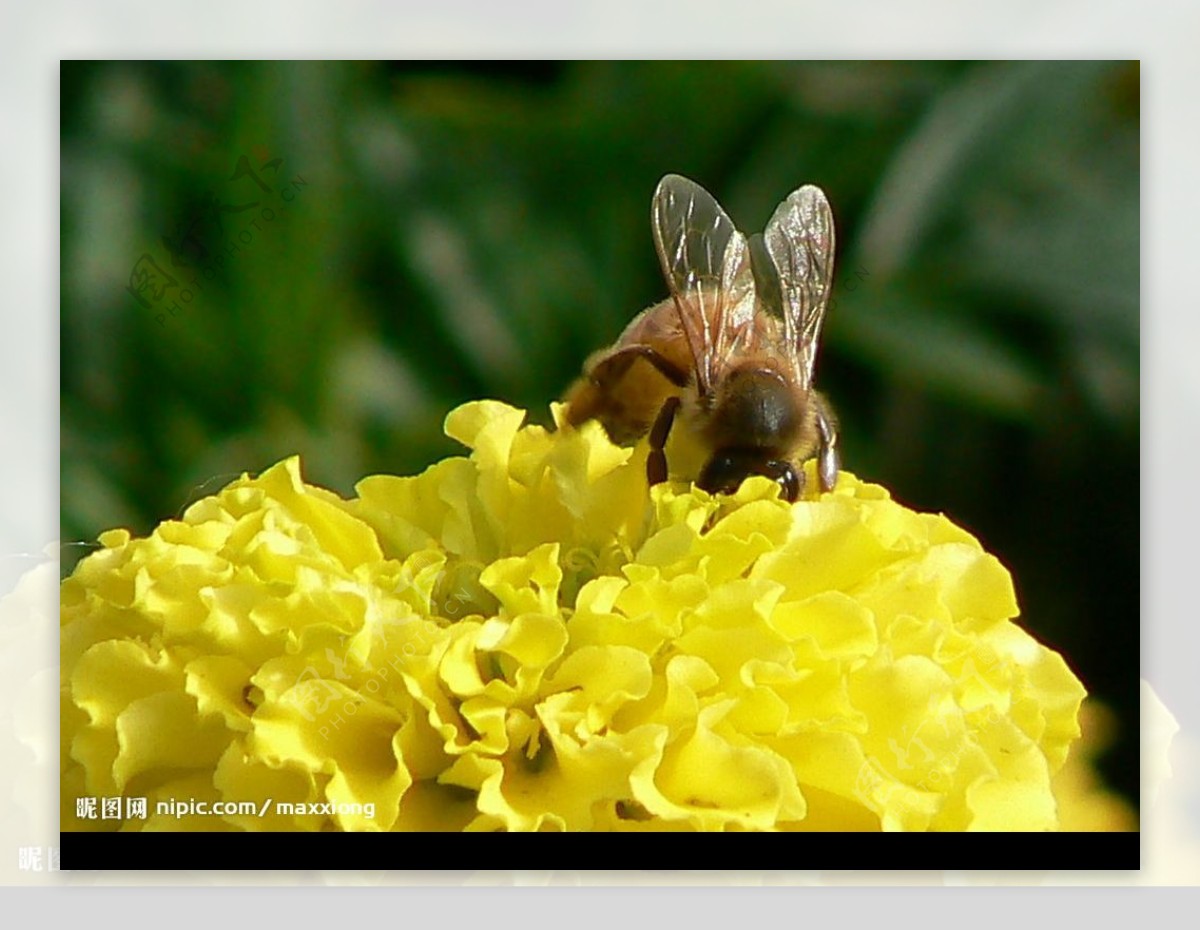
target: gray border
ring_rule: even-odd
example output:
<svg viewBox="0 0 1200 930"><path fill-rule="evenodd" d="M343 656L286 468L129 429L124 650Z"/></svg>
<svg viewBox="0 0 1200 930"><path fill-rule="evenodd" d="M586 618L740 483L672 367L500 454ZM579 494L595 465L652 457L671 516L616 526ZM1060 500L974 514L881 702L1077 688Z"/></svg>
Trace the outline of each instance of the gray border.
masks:
<svg viewBox="0 0 1200 930"><path fill-rule="evenodd" d="M1142 488L1147 549L1144 673L1182 728L1170 750L1173 773L1146 814L1144 841L1151 880L1158 860L1179 864L1168 881L1200 882L1195 778L1200 759L1200 683L1193 671L1200 635L1187 596L1194 569L1188 522L1200 494L1188 480L1200 440L1200 369L1195 364L1196 297L1191 268L1200 195L1194 172L1200 129L1195 113L1200 65L1194 38L1200 34L1200 10L1192 2L1099 4L1020 0L967 7L930 1L900 7L851 3L807 7L781 2L730 5L703 0L648 7L641 3L524 1L517 6L475 2L444 6L341 2L302 10L277 0L250 3L210 0L177 19L182 6L134 2L90 4L52 2L7 6L0 66L0 113L16 116L0 152L4 210L0 218L0 264L7 287L0 308L0 388L8 401L0 410L5 497L0 512L0 559L28 568L52 564L57 524L57 180L57 60L63 57L248 55L282 57L466 54L500 56L537 52L555 55L672 54L1012 57L1035 56L1142 58L1146 115L1144 274L1147 428ZM42 628L56 607L35 570L15 602L29 623L28 651L9 654L3 668L25 672L0 688L0 721L7 741L31 688L44 698L44 674L57 663L53 629ZM171 894L149 888L137 897L136 912L180 914L201 901L192 890ZM476 873L464 883L569 884L595 879L580 873ZM743 884L812 883L813 873L692 874L692 881ZM742 895L703 897L705 910L745 918ZM371 884L370 877L313 872L298 878L309 883ZM1105 877L1058 873L1008 879L1093 884ZM431 917L446 897L412 891L405 898ZM685 898L644 889L636 897L668 910ZM470 895L494 915L513 906L498 893ZM34 696L33 703L53 712L43 745L56 745L57 707ZM620 915L609 896L590 892L587 906ZM830 901L807 897L803 917L811 921ZM42 782L49 811L55 809L56 779ZM1172 826L1171 846L1160 848L1162 822ZM847 916L848 898L822 916ZM211 881L214 876L175 876L170 882ZM972 876L949 874L951 884L970 883ZM609 875L609 881L639 883L633 876ZM345 919L343 904L327 914ZM865 903L857 891L853 913ZM0 882L12 880L0 864ZM306 909L319 903L305 893ZM79 911L88 904L72 894Z"/></svg>

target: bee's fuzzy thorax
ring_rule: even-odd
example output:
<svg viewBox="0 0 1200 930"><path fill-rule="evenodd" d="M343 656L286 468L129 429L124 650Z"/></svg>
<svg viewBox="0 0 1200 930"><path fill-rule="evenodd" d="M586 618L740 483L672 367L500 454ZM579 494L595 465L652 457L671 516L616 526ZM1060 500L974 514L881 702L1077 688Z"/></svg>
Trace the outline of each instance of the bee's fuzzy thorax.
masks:
<svg viewBox="0 0 1200 930"><path fill-rule="evenodd" d="M808 404L805 396L772 369L746 366L736 369L728 374L715 394L709 422L706 432L714 448L736 447L761 450L772 455L784 455L796 446L804 430Z"/></svg>

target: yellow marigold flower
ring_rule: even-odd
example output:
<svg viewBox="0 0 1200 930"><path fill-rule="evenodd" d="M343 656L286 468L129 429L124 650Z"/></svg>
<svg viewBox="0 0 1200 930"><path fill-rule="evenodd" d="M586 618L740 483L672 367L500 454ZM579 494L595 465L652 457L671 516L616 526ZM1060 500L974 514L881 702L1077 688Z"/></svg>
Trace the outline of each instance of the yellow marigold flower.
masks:
<svg viewBox="0 0 1200 930"><path fill-rule="evenodd" d="M559 433L523 424L522 411L483 401L451 412L445 426L472 454L442 461L417 477L370 476L349 501L303 482L296 458L235 482L139 540L113 530L62 585L63 829L116 828L120 822L91 819L76 797L147 798L146 818L124 821L124 829L571 830L1046 830L1059 826L1052 781L1076 736L1084 690L1062 659L1011 622L1018 611L1009 574L975 539L943 516L916 513L892 501L884 489L843 473L834 492L788 505L768 479L750 479L731 497L713 497L684 485L645 486L645 450L614 447L595 424ZM199 802L264 802L270 810L196 811Z"/></svg>

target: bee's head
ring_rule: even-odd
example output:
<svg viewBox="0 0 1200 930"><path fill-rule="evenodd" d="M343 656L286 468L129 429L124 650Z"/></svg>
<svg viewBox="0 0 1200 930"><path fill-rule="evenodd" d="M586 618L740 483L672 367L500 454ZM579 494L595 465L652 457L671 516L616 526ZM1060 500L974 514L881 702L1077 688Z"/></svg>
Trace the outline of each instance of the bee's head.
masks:
<svg viewBox="0 0 1200 930"><path fill-rule="evenodd" d="M745 479L753 475L763 475L776 481L781 486L781 497L790 502L798 499L802 484L801 477L790 462L765 458L761 450L742 448L728 448L717 451L708 461L697 480L697 486L711 493L734 493Z"/></svg>

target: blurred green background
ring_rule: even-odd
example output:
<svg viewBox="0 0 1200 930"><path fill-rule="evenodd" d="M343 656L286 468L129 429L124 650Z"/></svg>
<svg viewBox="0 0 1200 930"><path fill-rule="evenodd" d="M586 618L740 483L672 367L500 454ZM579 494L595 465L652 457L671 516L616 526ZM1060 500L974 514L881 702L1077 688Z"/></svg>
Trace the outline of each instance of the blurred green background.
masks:
<svg viewBox="0 0 1200 930"><path fill-rule="evenodd" d="M458 448L441 434L442 417L460 401L492 396L526 408L541 422L590 351L610 342L637 311L665 296L649 229L649 197L663 173L684 173L712 191L743 230L759 231L778 202L803 182L820 184L833 204L839 233L835 287L816 378L842 418L845 465L916 508L948 512L1013 569L1026 627L1063 653L1091 691L1118 712L1120 738L1100 762L1108 781L1136 805L1139 626L1139 70L1136 62L498 63L63 63L61 73L61 508L63 540L85 542L114 525L142 534L238 475L301 453L307 479L349 495L357 478L374 472L413 473ZM64 569L87 547L67 546Z"/></svg>

